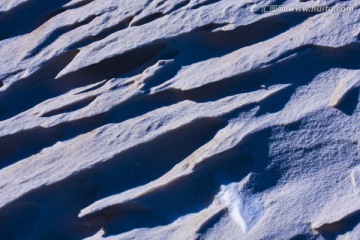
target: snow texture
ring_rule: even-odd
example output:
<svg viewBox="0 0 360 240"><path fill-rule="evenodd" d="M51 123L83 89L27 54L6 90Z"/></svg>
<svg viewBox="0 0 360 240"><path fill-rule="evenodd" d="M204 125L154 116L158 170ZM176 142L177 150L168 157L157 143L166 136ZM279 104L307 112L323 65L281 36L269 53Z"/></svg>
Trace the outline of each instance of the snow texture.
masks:
<svg viewBox="0 0 360 240"><path fill-rule="evenodd" d="M276 239L305 240L360 239L360 2L339 0L300 1L296 0L41 0L1 0L0 12L0 239L66 239L223 240L272 240ZM293 11L262 11L272 5L301 6L353 7L352 11L321 11L315 12Z"/></svg>

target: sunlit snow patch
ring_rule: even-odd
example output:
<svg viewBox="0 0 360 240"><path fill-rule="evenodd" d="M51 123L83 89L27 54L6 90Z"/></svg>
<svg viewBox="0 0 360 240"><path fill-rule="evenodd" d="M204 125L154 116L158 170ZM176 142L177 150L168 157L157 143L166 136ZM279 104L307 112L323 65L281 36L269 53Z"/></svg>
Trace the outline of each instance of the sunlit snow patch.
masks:
<svg viewBox="0 0 360 240"><path fill-rule="evenodd" d="M224 204L228 209L231 217L242 229L245 233L249 231L258 221L262 214L263 208L262 201L257 197L248 193L242 189L242 185L237 184L233 183L226 186L222 186L218 197L222 204Z"/></svg>

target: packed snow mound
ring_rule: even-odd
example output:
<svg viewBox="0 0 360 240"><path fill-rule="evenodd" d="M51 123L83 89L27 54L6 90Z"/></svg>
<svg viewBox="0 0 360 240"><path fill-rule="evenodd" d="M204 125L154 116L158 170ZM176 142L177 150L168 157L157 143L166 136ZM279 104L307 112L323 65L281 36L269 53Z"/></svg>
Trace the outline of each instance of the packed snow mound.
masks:
<svg viewBox="0 0 360 240"><path fill-rule="evenodd" d="M360 2L339 0L300 1L295 0L144 0L3 0L0 9L0 239L121 239L188 240L192 239L219 240L255 240L360 239ZM323 6L313 11L313 6Z"/></svg>

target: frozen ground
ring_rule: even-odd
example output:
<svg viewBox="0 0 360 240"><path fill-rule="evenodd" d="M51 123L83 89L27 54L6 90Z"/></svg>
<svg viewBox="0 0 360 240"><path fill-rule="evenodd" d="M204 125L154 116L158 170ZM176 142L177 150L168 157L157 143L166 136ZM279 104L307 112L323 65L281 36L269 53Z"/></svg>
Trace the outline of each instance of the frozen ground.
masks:
<svg viewBox="0 0 360 240"><path fill-rule="evenodd" d="M0 238L5 240L20 239L76 239L251 240L358 240L360 234L360 2L339 0L300 1L296 0L27 0L1 0L0 8ZM323 11L313 12L261 11L275 4L287 6L303 6L353 7L352 11Z"/></svg>

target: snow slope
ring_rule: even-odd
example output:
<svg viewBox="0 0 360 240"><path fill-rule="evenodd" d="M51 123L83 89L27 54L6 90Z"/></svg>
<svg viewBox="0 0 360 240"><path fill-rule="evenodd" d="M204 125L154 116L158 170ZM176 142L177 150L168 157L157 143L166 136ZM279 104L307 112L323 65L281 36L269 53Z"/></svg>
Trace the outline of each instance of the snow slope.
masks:
<svg viewBox="0 0 360 240"><path fill-rule="evenodd" d="M360 2L335 0L301 1L293 0L145 0L4 0L0 5L0 239L180 239L249 240L360 239ZM293 12L261 11L275 4L308 7L321 5L331 7L353 7L353 11Z"/></svg>

